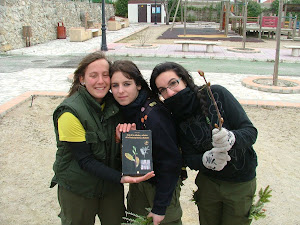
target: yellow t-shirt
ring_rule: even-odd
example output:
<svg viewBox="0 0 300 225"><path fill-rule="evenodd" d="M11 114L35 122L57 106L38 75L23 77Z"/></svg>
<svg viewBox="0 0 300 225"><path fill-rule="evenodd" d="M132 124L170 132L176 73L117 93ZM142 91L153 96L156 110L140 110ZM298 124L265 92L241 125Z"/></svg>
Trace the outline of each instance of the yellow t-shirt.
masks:
<svg viewBox="0 0 300 225"><path fill-rule="evenodd" d="M82 125L78 119L78 118L73 115L73 114L69 112L64 112L58 119L58 129L59 139L60 141L77 142L82 142L86 141L85 134L86 133Z"/></svg>
<svg viewBox="0 0 300 225"><path fill-rule="evenodd" d="M60 141L75 142L82 142L86 141L85 134L86 134L85 130L82 125L78 118L73 115L73 114L69 112L64 112L58 119L58 129L59 139ZM102 105L101 103L101 111L103 111L105 106L104 102Z"/></svg>

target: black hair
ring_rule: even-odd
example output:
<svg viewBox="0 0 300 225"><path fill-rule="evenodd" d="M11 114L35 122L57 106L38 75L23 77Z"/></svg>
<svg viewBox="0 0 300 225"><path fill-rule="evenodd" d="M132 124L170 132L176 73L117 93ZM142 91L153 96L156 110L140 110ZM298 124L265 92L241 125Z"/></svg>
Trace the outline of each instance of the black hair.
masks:
<svg viewBox="0 0 300 225"><path fill-rule="evenodd" d="M197 86L194 82L193 78L192 77L186 69L180 65L174 62L166 62L164 63L158 64L153 70L151 75L150 82L150 86L155 96L158 97L159 92L155 82L156 78L162 73L167 71L171 71L175 72L177 76L181 77L183 82L185 82L190 89L195 92L198 99L199 99L202 112L206 117L208 114L208 108L206 98L207 100L207 90L206 85L201 86Z"/></svg>
<svg viewBox="0 0 300 225"><path fill-rule="evenodd" d="M148 94L148 96L153 95L148 84L141 73L137 66L132 61L126 60L116 60L112 65L110 71L110 78L116 72L120 71L126 78L134 80L136 85L141 87L142 90L146 90Z"/></svg>

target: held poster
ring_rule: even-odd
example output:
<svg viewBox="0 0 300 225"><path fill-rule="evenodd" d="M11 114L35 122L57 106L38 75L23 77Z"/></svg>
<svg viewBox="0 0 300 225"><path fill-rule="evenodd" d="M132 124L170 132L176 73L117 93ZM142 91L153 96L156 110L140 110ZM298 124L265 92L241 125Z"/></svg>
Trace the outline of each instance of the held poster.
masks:
<svg viewBox="0 0 300 225"><path fill-rule="evenodd" d="M134 130L127 133L122 133L122 174L127 175L136 176L143 175L153 170L152 153L152 137L151 130Z"/></svg>

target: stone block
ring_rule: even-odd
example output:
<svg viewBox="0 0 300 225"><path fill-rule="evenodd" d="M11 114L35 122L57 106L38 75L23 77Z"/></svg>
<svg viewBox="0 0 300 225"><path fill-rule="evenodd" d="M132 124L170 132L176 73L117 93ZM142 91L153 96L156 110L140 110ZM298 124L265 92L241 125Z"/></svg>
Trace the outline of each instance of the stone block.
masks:
<svg viewBox="0 0 300 225"><path fill-rule="evenodd" d="M92 32L91 30L86 29L83 27L76 27L78 28L73 27L69 29L70 41L73 42L82 42L92 38L93 37Z"/></svg>
<svg viewBox="0 0 300 225"><path fill-rule="evenodd" d="M12 50L12 46L10 44L7 44L0 46L0 52L3 51L1 52L5 52L11 50Z"/></svg>
<svg viewBox="0 0 300 225"><path fill-rule="evenodd" d="M112 31L119 30L122 28L121 22L117 21L109 21L108 20L107 25L108 30Z"/></svg>

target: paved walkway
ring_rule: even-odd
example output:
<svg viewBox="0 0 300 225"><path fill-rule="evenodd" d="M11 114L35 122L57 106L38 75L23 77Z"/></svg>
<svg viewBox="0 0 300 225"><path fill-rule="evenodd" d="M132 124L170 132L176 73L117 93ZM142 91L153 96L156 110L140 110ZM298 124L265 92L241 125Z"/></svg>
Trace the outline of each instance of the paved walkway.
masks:
<svg viewBox="0 0 300 225"><path fill-rule="evenodd" d="M57 95L64 95L69 90L70 84L67 78L75 69L30 68L22 71L7 73L0 72L0 115L3 115L10 109L20 102L26 100L36 92L40 94L53 95L58 91ZM117 41L148 26L147 24L133 24L129 27L116 31L107 31L107 38L108 50L107 55L168 57L203 58L221 59L244 60L248 60L271 61L275 59L275 49L259 49L261 53L239 53L228 51L225 46L214 46L214 53L205 53L205 46L190 46L190 52L181 52L181 45L156 45L155 48L134 48L127 44L115 43ZM285 94L264 92L247 88L242 85L242 80L250 76L247 74L230 74L229 80L227 74L217 73L206 73L207 80L214 84L220 84L228 88L242 104L290 106L300 107L300 94ZM50 56L77 55L87 54L100 49L101 43L101 37L97 37L84 42L70 42L69 39L58 39L47 43L9 51L5 57L16 55ZM283 48L280 52L280 60L285 62L300 63L300 57L295 57L291 56L291 50ZM203 81L196 72L191 72L195 78L195 82L202 85ZM151 70L147 70L143 71L143 75L148 79L151 73ZM286 77L295 80L300 83L300 77Z"/></svg>

